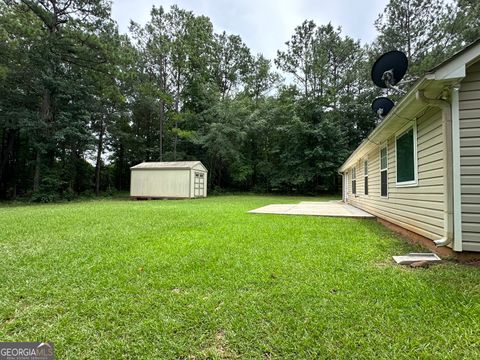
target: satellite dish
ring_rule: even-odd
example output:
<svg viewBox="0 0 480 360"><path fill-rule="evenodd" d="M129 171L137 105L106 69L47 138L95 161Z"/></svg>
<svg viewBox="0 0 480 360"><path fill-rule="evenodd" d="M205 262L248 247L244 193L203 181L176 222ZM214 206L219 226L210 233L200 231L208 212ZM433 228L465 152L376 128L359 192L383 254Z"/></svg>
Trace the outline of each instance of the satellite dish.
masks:
<svg viewBox="0 0 480 360"><path fill-rule="evenodd" d="M386 97L377 97L372 103L372 110L382 119L388 114L393 107L394 106L394 102Z"/></svg>
<svg viewBox="0 0 480 360"><path fill-rule="evenodd" d="M394 86L403 79L408 67L408 60L405 54L400 51L395 50L386 53L379 57L374 64L371 71L371 78L376 85L382 88L390 88L403 93L405 92Z"/></svg>

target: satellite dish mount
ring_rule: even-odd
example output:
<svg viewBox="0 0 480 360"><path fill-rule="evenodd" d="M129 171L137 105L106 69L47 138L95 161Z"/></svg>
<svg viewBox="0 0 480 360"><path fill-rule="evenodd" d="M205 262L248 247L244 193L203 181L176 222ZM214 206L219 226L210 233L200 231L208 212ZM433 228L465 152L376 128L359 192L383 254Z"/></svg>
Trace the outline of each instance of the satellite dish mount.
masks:
<svg viewBox="0 0 480 360"><path fill-rule="evenodd" d="M394 106L394 102L386 97L379 97L374 100L372 104L372 109L374 113L378 115L379 119L382 120L390 111Z"/></svg>
<svg viewBox="0 0 480 360"><path fill-rule="evenodd" d="M408 60L405 54L400 51L394 50L384 54L377 59L372 68L371 73L372 81L378 86L382 88L388 88L400 93L403 94L407 93L395 85L403 79L408 67Z"/></svg>
<svg viewBox="0 0 480 360"><path fill-rule="evenodd" d="M395 81L394 74L394 69L391 69L384 72L381 78L384 83L385 83L386 87L396 91L402 94L405 94L406 92L398 87L394 85L394 84L398 83Z"/></svg>

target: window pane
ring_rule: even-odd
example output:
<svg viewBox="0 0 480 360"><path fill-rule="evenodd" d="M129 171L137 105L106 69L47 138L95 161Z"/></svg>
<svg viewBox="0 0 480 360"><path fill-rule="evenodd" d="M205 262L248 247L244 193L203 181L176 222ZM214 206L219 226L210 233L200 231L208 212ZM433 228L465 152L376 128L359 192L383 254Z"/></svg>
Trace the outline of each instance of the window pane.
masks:
<svg viewBox="0 0 480 360"><path fill-rule="evenodd" d="M368 161L365 161L364 164L364 175L367 176L368 174Z"/></svg>
<svg viewBox="0 0 480 360"><path fill-rule="evenodd" d="M365 195L368 195L368 176L367 176L364 178L365 182L364 191Z"/></svg>
<svg viewBox="0 0 480 360"><path fill-rule="evenodd" d="M381 169L383 169L387 168L387 148L385 147L381 149Z"/></svg>
<svg viewBox="0 0 480 360"><path fill-rule="evenodd" d="M381 170L381 196L385 196L384 197L388 196L388 187L387 180L388 182L387 170L383 170L382 172Z"/></svg>
<svg viewBox="0 0 480 360"><path fill-rule="evenodd" d="M413 128L412 128L396 140L397 162L397 182L411 181L415 180L414 155L414 137Z"/></svg>

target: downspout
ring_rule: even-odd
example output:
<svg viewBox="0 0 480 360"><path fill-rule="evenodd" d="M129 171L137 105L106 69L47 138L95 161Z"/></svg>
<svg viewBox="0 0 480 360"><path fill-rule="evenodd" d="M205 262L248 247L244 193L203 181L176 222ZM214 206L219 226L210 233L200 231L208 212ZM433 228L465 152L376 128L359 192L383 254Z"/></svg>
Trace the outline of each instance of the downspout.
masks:
<svg viewBox="0 0 480 360"><path fill-rule="evenodd" d="M460 144L460 123L459 100L459 96L460 84L457 84L452 87L451 101L452 111L452 134L453 178L453 207L454 215L453 222L454 236L453 251L463 251L462 228L462 216L461 209L462 205L461 192L461 167Z"/></svg>
<svg viewBox="0 0 480 360"><path fill-rule="evenodd" d="M343 172L337 171L337 174L341 176L342 192L342 202L346 202L345 191L345 174Z"/></svg>
<svg viewBox="0 0 480 360"><path fill-rule="evenodd" d="M452 151L452 110L450 102L442 99L432 99L425 97L423 90L418 90L416 94L416 99L427 105L430 105L442 109L442 125L443 141L444 145L443 150L443 160L444 158L443 175L444 181L443 185L444 219L444 234L442 238L434 241L435 245L438 247L449 245L453 239L453 183L452 164L453 160Z"/></svg>

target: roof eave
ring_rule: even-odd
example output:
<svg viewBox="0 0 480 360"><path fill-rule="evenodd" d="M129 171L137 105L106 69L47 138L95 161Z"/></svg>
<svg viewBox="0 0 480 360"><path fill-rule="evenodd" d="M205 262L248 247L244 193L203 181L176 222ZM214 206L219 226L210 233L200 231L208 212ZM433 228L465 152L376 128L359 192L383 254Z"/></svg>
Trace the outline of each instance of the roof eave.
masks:
<svg viewBox="0 0 480 360"><path fill-rule="evenodd" d="M129 168L132 170L188 170L193 169L190 167L138 167L136 168L134 167Z"/></svg>
<svg viewBox="0 0 480 360"><path fill-rule="evenodd" d="M428 74L418 81L415 86L411 88L408 92L394 107L381 123L370 133L347 159L341 166L338 171L342 173L347 169L353 164L355 158L357 158L358 154L365 150L366 147L370 144L372 144L372 140L392 123L394 119L398 119L399 118L398 114L407 106L416 100L416 93L418 89L424 88L430 81Z"/></svg>
<svg viewBox="0 0 480 360"><path fill-rule="evenodd" d="M204 169L199 171L209 172L208 171L202 163L201 161L191 161L192 164L187 166L160 166L154 167L156 166L141 166L144 164L149 162L143 162L139 164L135 165L131 167L130 168L131 172L133 170L190 170L194 169L195 166L199 165Z"/></svg>

